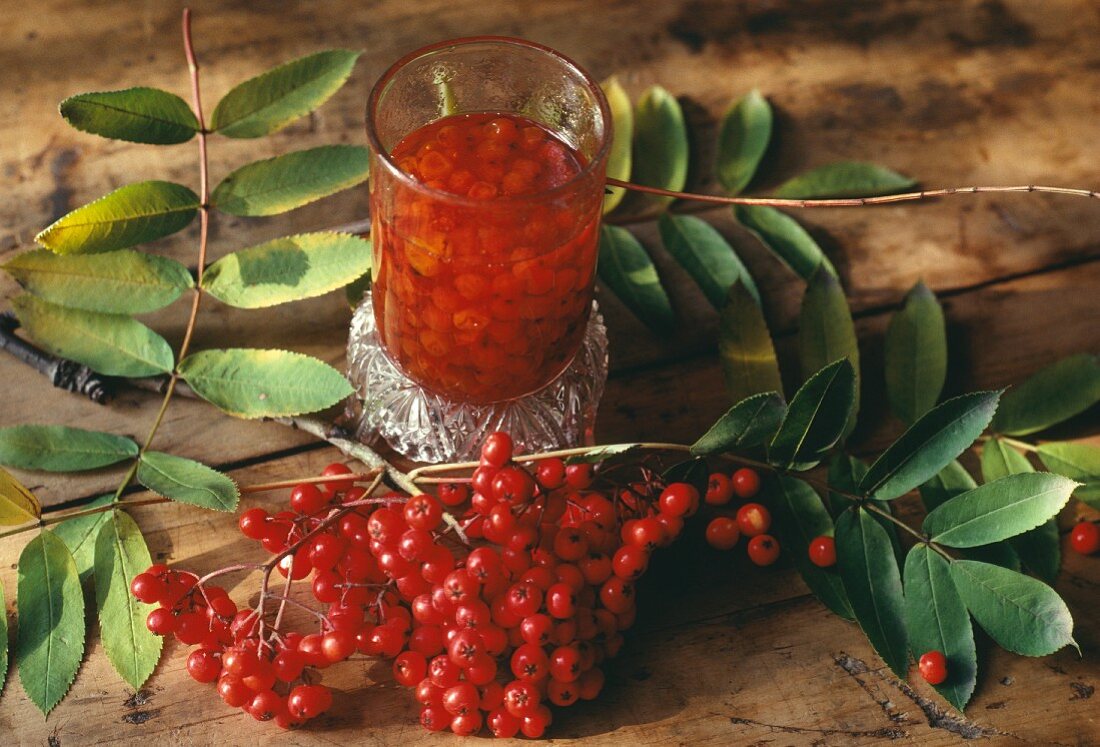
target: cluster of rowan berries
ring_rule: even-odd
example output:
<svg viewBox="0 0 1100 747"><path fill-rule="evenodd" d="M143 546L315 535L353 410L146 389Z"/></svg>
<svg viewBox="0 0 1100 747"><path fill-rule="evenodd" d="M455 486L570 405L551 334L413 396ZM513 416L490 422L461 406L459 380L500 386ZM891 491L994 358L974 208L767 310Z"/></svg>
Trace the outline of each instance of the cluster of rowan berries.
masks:
<svg viewBox="0 0 1100 747"><path fill-rule="evenodd" d="M769 534L772 520L769 510L761 503L749 501L740 506L734 515L719 515L709 522L706 529L706 540L711 546L721 550L729 550L736 546L742 536L748 538L747 553L752 562L760 566L767 566L776 562L780 554L780 545L777 539ZM741 468L729 475L719 472L710 474L704 503L717 507L727 506L735 497L747 501L755 497L759 492L761 484L759 473L749 468Z"/></svg>

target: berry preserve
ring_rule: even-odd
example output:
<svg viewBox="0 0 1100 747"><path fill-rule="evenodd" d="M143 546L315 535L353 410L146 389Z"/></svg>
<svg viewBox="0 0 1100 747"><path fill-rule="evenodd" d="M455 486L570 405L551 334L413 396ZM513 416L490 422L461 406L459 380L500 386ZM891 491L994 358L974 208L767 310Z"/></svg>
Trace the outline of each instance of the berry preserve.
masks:
<svg viewBox="0 0 1100 747"><path fill-rule="evenodd" d="M583 155L541 124L519 114L486 112L446 116L411 131L392 148L389 159L400 172L392 178L372 180L374 263L373 306L382 341L392 360L412 379L432 391L460 401L491 402L523 396L548 384L570 363L583 338L591 306L603 188L602 165L590 169Z"/></svg>

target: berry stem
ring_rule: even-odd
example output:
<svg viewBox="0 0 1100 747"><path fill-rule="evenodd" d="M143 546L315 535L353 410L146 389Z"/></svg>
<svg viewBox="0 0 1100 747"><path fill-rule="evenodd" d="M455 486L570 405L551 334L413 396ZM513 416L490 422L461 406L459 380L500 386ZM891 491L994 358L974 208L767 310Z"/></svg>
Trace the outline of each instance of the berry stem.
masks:
<svg viewBox="0 0 1100 747"><path fill-rule="evenodd" d="M330 475L326 475L301 478L290 479L239 487L240 494L252 494L294 487L300 484L315 484L331 482L335 479ZM358 474L340 475L340 481L364 482L375 479L379 475L380 469L372 469L365 473Z"/></svg>
<svg viewBox="0 0 1100 747"><path fill-rule="evenodd" d="M325 615L318 610L300 601L285 595L272 592L265 592L268 598L280 601L280 611L273 626L278 631L280 623L280 618L283 608L287 603L307 612L316 617L323 622L326 621Z"/></svg>

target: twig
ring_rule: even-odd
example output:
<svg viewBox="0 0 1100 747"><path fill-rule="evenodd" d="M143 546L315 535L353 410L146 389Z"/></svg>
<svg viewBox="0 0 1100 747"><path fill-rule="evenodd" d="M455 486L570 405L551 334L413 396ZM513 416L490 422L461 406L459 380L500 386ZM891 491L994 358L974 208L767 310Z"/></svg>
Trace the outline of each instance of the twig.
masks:
<svg viewBox="0 0 1100 747"><path fill-rule="evenodd" d="M108 380L84 365L48 354L17 336L14 331L20 326L18 319L10 312L0 313L0 349L9 352L18 360L30 366L49 379L53 386L85 396L99 404L106 404L114 396Z"/></svg>

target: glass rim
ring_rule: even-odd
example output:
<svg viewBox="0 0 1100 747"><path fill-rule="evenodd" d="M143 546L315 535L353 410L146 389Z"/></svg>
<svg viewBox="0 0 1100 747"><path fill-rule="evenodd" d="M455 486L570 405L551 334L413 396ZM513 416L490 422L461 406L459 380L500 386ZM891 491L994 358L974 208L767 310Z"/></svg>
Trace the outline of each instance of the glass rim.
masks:
<svg viewBox="0 0 1100 747"><path fill-rule="evenodd" d="M588 178L606 159L611 148L613 129L609 104L601 87L587 71L567 56L548 46L516 37L489 35L482 35L445 40L421 47L401 57L384 72L373 86L368 98L366 117L366 130L369 146L378 159L403 186L441 200L473 207L482 207L527 203L555 197L567 192L579 182ZM381 97L389 83L398 72L412 62L433 52L477 43L486 43L533 49L553 57L582 80L594 94L603 125L600 143L595 153L580 170L567 181L550 189L523 195L502 195L489 200L478 200L462 195L430 187L400 169L389 153L382 145L374 124L375 116Z"/></svg>

